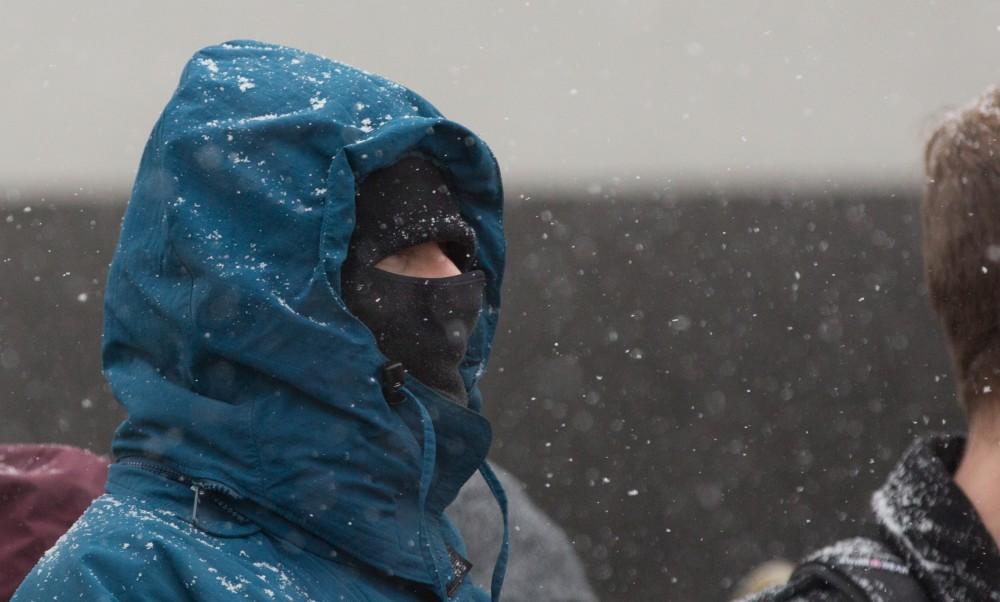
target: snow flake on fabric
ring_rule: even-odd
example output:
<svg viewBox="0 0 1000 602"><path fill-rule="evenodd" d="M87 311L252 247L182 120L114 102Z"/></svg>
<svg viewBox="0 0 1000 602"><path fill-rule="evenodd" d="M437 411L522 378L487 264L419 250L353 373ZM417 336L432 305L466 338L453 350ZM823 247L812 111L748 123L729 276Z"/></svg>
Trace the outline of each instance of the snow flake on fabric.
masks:
<svg viewBox="0 0 1000 602"><path fill-rule="evenodd" d="M951 478L964 450L964 440L959 437L938 436L918 441L906 452L885 483L872 497L872 507L876 519L886 533L887 538L903 556L925 588L930 590L934 599L947 601L1000 600L1000 590L997 586L1000 573L1000 552L968 499Z"/></svg>
<svg viewBox="0 0 1000 602"><path fill-rule="evenodd" d="M135 576L133 588L126 591L138 595L147 595L151 592L143 583L144 577L161 572L163 563L169 565L172 571L184 578L184 585L193 598L217 600L259 600L261 591L269 599L288 601L307 601L316 600L283 565L261 561L248 562L250 555L245 551L218 556L218 552L232 552L228 547L234 545L260 546L253 540L226 540L212 536L198 529L171 511L138 505L136 500L105 494L96 500L66 534L39 560L33 579L71 584L76 581L86 581L89 571L86 563L78 563L75 559L84 547L87 557L98 563L102 554L113 554L119 563L124 556ZM226 558L225 566L213 566L210 559ZM261 550L251 550L256 557Z"/></svg>

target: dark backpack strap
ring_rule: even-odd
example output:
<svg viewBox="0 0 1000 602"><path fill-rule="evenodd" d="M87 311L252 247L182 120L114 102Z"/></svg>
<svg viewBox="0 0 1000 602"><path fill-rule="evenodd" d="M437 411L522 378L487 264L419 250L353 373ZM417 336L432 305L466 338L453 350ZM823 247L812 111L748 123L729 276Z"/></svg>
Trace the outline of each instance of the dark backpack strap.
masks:
<svg viewBox="0 0 1000 602"><path fill-rule="evenodd" d="M864 538L855 538L836 543L811 554L794 572L782 594L788 594L781 599L791 600L817 588L836 592L849 602L928 602L928 598L904 562L883 544L875 540Z"/></svg>
<svg viewBox="0 0 1000 602"><path fill-rule="evenodd" d="M786 585L775 591L765 592L759 597L751 599L755 602L790 602L794 600L814 600L819 592L823 592L823 600L829 599L829 594L836 591L838 600L844 599L848 602L871 602L866 592L858 587L852 580L835 569L821 563L807 562L798 566L790 577Z"/></svg>

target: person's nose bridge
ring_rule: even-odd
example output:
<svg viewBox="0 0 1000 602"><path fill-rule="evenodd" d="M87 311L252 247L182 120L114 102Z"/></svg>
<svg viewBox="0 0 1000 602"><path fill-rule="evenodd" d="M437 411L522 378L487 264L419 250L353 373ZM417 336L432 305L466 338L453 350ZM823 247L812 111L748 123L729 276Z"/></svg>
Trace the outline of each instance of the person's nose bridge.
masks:
<svg viewBox="0 0 1000 602"><path fill-rule="evenodd" d="M456 264L446 252L442 243L435 241L435 242L425 246L427 247L424 251L427 255L429 259L443 264L446 263L458 269Z"/></svg>
<svg viewBox="0 0 1000 602"><path fill-rule="evenodd" d="M460 269L444 250L442 243L435 241L429 241L404 249L409 269L416 275L434 278L451 276L460 273Z"/></svg>

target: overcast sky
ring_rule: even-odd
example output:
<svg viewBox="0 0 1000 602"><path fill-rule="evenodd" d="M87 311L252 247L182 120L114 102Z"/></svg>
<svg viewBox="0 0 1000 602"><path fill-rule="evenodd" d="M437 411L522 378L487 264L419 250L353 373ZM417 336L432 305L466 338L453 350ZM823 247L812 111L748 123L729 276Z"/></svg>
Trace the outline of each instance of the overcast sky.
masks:
<svg viewBox="0 0 1000 602"><path fill-rule="evenodd" d="M0 189L67 191L92 187L123 189L129 187L147 134L171 92L186 60L199 47L233 38L252 38L299 47L383 74L419 91L449 116L481 134L496 151L509 183L543 183L591 188L607 181L697 183L868 182L917 183L921 143L936 115L1000 79L1000 2L951 0L763 1L568 1L272 2L5 2L0 28L0 135Z"/></svg>

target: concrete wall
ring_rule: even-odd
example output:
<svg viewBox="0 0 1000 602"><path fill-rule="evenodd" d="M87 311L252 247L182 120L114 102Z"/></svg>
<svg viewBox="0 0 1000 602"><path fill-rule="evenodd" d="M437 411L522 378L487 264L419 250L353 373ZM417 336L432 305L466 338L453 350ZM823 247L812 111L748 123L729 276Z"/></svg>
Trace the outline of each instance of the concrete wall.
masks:
<svg viewBox="0 0 1000 602"><path fill-rule="evenodd" d="M568 530L604 600L724 600L734 581L756 562L776 556L794 557L832 538L858 533L868 497L915 434L961 427L945 354L922 288L915 195L910 191L874 189L672 196L637 191L589 196L542 196L509 205L506 223L510 252L502 320L484 390L496 436L492 457L527 482L534 499ZM104 451L121 414L101 382L98 357L103 280L123 208L117 201L30 199L0 208L0 441L61 441Z"/></svg>

